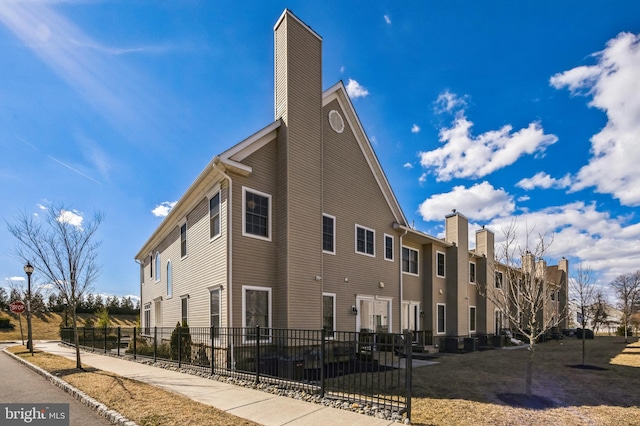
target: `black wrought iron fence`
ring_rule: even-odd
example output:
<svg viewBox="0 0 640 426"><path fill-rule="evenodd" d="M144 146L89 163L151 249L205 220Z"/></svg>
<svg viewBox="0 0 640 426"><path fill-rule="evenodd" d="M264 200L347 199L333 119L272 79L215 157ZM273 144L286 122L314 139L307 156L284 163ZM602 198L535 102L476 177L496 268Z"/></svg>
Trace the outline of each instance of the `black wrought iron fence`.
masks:
<svg viewBox="0 0 640 426"><path fill-rule="evenodd" d="M410 333L402 334L363 332L327 332L323 330L301 330L252 327L248 328L201 327L149 328L119 328L79 328L79 345L88 350L122 356L152 359L157 362L168 362L216 375L229 376L290 389L302 390L308 393L360 404L411 414L412 337ZM63 342L73 345L73 330L65 327L61 333Z"/></svg>

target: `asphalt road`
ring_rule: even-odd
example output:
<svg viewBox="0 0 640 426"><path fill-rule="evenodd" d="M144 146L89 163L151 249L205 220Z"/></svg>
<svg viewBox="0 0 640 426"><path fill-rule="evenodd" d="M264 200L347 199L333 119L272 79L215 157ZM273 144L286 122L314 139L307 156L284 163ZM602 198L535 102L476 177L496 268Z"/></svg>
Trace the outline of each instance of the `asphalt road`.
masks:
<svg viewBox="0 0 640 426"><path fill-rule="evenodd" d="M56 386L49 382L43 377L28 368L1 351L6 345L0 344L0 402L5 403L69 403L70 425L75 426L111 425L111 423Z"/></svg>

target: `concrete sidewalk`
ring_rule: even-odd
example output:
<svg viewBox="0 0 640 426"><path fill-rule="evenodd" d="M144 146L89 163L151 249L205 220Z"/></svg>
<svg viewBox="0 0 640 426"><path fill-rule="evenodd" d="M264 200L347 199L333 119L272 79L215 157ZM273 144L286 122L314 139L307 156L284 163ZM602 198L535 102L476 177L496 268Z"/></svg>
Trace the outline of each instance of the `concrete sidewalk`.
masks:
<svg viewBox="0 0 640 426"><path fill-rule="evenodd" d="M385 426L397 423L322 405L270 394L265 392L203 378L108 356L82 351L82 363L104 371L110 372L169 390L183 395L195 401L212 406L231 414L265 425L277 425L324 426L328 424L337 425ZM75 360L75 350L55 342L36 342L34 347L39 350Z"/></svg>

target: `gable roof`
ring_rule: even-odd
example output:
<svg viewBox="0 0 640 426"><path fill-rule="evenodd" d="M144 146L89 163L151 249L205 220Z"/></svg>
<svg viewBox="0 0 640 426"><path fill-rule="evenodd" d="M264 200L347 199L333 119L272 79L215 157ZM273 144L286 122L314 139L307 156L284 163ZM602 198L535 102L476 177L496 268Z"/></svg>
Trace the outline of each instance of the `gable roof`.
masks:
<svg viewBox="0 0 640 426"><path fill-rule="evenodd" d="M376 181L389 207L393 213L396 222L404 226L408 226L408 222L386 177L358 116L348 95L343 82L341 80L323 93L323 107L332 101L337 100L352 131Z"/></svg>

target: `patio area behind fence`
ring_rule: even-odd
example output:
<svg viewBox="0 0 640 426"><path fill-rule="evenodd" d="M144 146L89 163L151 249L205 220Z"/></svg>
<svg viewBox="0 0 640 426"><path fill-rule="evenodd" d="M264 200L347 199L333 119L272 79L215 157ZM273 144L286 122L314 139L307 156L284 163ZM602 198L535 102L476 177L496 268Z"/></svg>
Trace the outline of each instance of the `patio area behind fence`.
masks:
<svg viewBox="0 0 640 426"><path fill-rule="evenodd" d="M180 368L192 368L214 375L228 376L277 386L281 388L299 390L325 398L337 399L401 413L411 414L411 382L412 338L410 333L402 334L362 332L346 332L265 328L179 327L173 328L158 327L150 328L78 328L79 345L84 349L119 356L174 363ZM61 332L62 342L74 345L73 328L63 328Z"/></svg>

